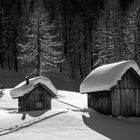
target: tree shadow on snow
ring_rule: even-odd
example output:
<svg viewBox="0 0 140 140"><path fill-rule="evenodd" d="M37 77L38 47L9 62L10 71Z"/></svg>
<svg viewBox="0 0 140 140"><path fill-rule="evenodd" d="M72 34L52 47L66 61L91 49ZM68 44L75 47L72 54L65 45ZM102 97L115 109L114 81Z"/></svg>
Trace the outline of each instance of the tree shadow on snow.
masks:
<svg viewBox="0 0 140 140"><path fill-rule="evenodd" d="M85 124L86 125L94 131L95 131L103 135L109 139L114 140L139 140L140 138L140 118L125 118L121 117L117 118L113 118L110 116L103 115L95 111L96 110L89 109L88 112L88 118L86 115L82 115L83 121Z"/></svg>
<svg viewBox="0 0 140 140"><path fill-rule="evenodd" d="M18 113L22 114L22 120L25 120L26 118L26 116L27 114L32 117L38 117L46 113L48 110L39 110L35 111L30 111L20 112Z"/></svg>

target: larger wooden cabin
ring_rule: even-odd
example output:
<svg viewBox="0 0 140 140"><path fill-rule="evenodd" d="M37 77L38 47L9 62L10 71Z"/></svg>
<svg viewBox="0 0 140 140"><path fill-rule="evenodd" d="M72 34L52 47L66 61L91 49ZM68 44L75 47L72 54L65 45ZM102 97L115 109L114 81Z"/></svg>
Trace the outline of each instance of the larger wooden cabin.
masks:
<svg viewBox="0 0 140 140"><path fill-rule="evenodd" d="M18 108L19 112L26 111L44 110L48 110L51 109L51 99L56 97L57 95L57 91L49 79L41 76L33 78L32 79L26 78L26 81L23 82L16 87L11 91L11 96L14 98L18 98Z"/></svg>
<svg viewBox="0 0 140 140"><path fill-rule="evenodd" d="M80 88L80 92L83 93L87 93L88 95L88 107L96 110L104 114L110 114L113 116L140 116L140 71L138 66L135 62L131 61L124 61L116 63L101 66L97 68L88 75L85 80L81 83Z"/></svg>

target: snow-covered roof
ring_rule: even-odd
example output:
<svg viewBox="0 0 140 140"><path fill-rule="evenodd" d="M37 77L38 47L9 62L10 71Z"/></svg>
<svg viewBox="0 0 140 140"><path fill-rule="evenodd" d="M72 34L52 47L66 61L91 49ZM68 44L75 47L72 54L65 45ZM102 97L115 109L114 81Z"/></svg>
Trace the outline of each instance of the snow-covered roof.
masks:
<svg viewBox="0 0 140 140"><path fill-rule="evenodd" d="M122 80L121 79L124 74L129 68L133 68L140 77L140 71L139 67L136 62L129 60L127 61L123 61L115 63L109 64L104 65L97 68L90 73L83 81L80 86L80 92L83 93L94 92L99 91L110 90L110 88L116 85L118 80Z"/></svg>
<svg viewBox="0 0 140 140"><path fill-rule="evenodd" d="M41 76L37 76L39 77L36 77L29 79L29 83L30 84L26 85L26 81L24 81L11 90L10 93L12 97L13 98L17 98L29 93L32 89L34 89L37 84L39 84L39 83L44 85L51 91L56 95L57 95L57 90L52 83L48 78Z"/></svg>

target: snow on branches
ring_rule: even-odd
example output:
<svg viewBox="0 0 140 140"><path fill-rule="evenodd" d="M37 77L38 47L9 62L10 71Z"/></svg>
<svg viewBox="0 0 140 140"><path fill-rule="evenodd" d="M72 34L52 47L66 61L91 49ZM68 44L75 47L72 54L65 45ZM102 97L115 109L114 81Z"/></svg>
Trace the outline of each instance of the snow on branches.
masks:
<svg viewBox="0 0 140 140"><path fill-rule="evenodd" d="M53 23L49 23L49 20L48 15L45 10L44 10L41 8L36 8L33 13L32 12L29 18L29 24L25 26L27 41L23 46L23 44L19 44L20 48L21 46L22 55L23 56L19 58L24 62L33 63L36 65L36 71L37 75L40 75L42 71L46 71L51 69L54 68L57 63L62 63L63 59L63 55L61 45L62 47L62 42L59 41L59 34L58 34L56 29L55 28L55 24Z"/></svg>

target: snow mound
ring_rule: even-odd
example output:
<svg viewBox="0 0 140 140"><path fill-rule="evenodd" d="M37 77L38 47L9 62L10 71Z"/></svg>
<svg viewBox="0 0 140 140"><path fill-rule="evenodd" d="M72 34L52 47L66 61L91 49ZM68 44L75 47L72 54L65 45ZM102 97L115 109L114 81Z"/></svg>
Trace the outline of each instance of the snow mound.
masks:
<svg viewBox="0 0 140 140"><path fill-rule="evenodd" d="M67 112L68 111L62 110L56 110L46 111L46 113L43 109L42 111L37 111L23 112L23 114L18 113L12 114L12 115L6 112L2 111L0 111L0 112L2 115L0 118L3 122L0 129L0 136L13 132L18 130L32 125L41 121L46 120L50 118ZM29 114L41 114L40 116L34 117ZM4 118L8 119L8 121L6 120L5 122Z"/></svg>
<svg viewBox="0 0 140 140"><path fill-rule="evenodd" d="M60 101L68 105L70 105L74 107L82 109L87 108L87 95L85 94L81 94L77 92L72 92L68 91L58 90L58 97L57 101Z"/></svg>
<svg viewBox="0 0 140 140"><path fill-rule="evenodd" d="M14 111L18 109L18 100L17 99L13 100L10 95L9 92L12 90L10 89L4 89L3 93L4 91L4 95L0 98L0 111L3 110L9 111L14 110Z"/></svg>
<svg viewBox="0 0 140 140"><path fill-rule="evenodd" d="M29 80L29 85L26 85L26 81L24 81L11 90L10 93L12 97L13 98L17 98L23 96L25 94L29 93L35 86L36 85L39 83L43 84L47 87L49 87L47 88L53 92L53 93L57 95L57 90L52 83L48 78L41 76L37 76L39 77L35 77Z"/></svg>
<svg viewBox="0 0 140 140"><path fill-rule="evenodd" d="M140 76L140 71L139 67L136 62L132 61L128 60L130 61L123 61L115 63L109 64L104 65L97 68L90 73L83 81L80 86L80 92L83 93L93 92L97 91L110 90L110 88L117 84L117 81L120 80L126 71L131 68L135 70L138 75Z"/></svg>

